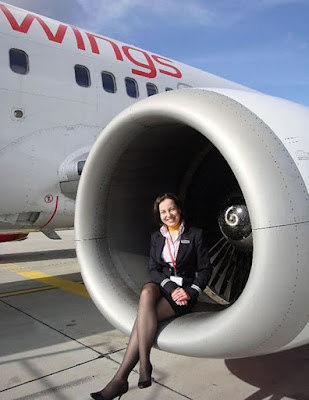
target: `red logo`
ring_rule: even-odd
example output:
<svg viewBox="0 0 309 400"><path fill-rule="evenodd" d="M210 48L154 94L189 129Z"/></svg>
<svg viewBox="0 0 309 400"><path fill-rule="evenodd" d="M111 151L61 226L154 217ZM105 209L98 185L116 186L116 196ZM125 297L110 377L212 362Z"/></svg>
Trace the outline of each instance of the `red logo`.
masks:
<svg viewBox="0 0 309 400"><path fill-rule="evenodd" d="M46 203L51 203L53 200L53 195L51 194L47 194L44 199Z"/></svg>
<svg viewBox="0 0 309 400"><path fill-rule="evenodd" d="M100 55L106 49L105 45L111 46L115 56L118 61L124 61L123 55L135 66L131 69L133 74L143 76L149 78L155 78L158 73L180 79L183 73L173 64L173 61L160 56L148 53L140 49L126 45L120 46L114 41L105 37L87 32L80 31L78 28L59 23L57 27L57 21L52 21L30 13L26 12L22 21L21 18L16 19L14 15L6 5L0 3L0 9L5 16L10 25L13 30L24 34L28 34L33 24L39 24L44 32L48 40L54 42L61 44L63 43L65 36L69 35L73 32L78 50L86 51L85 38L85 34L90 45L92 53ZM49 23L52 27L52 30L48 25Z"/></svg>

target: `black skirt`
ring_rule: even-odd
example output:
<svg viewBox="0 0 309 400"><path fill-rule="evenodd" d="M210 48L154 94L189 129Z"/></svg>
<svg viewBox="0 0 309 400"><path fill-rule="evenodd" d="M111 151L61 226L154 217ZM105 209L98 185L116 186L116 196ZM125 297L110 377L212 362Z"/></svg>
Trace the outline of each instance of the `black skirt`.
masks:
<svg viewBox="0 0 309 400"><path fill-rule="evenodd" d="M192 309L196 302L191 299L189 300L188 301L187 305L185 305L181 306L176 304L169 293L167 293L160 285L160 291L162 295L169 303L175 312L175 313L177 317L184 315L192 311Z"/></svg>

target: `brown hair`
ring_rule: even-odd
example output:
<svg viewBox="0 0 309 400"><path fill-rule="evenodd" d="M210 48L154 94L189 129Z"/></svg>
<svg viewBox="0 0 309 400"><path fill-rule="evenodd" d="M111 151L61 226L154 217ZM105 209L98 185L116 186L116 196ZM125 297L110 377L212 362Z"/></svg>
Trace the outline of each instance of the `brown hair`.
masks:
<svg viewBox="0 0 309 400"><path fill-rule="evenodd" d="M174 201L180 213L180 218L182 222L184 216L183 207L181 200L175 195L172 193L165 193L163 194L158 196L155 201L154 203L153 210L153 215L155 222L159 224L159 225L163 225L160 217L159 206L161 202L167 199L170 199Z"/></svg>

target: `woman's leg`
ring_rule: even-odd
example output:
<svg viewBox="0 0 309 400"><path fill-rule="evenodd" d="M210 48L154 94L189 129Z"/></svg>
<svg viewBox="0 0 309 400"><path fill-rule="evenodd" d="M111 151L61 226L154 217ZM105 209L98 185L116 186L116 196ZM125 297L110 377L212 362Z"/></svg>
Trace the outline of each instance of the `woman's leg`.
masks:
<svg viewBox="0 0 309 400"><path fill-rule="evenodd" d="M127 385L128 376L138 362L139 355L138 351L137 328L137 321L135 321L130 337L128 345L122 362L118 370L112 379L100 392L107 399L111 399L119 395L119 391L124 391Z"/></svg>
<svg viewBox="0 0 309 400"><path fill-rule="evenodd" d="M141 382L149 380L151 374L150 353L157 331L159 322L172 317L176 314L166 299L162 298L158 285L153 284L149 284L145 285L140 297L137 319L137 330L140 366L140 380Z"/></svg>
<svg viewBox="0 0 309 400"><path fill-rule="evenodd" d="M129 342L122 362L118 370L113 378L101 392L101 394L108 398L112 398L113 395L116 395L120 388L125 386L129 375L139 360L139 348L141 347L142 358L144 356L144 364L148 364L144 368L147 372L145 377L141 375L140 380L145 380L150 379L147 369L149 365L149 357L150 351L157 329L157 323L151 323L152 327L155 328L155 334L152 330L146 329L140 329L147 323L143 320L143 316L146 312L146 309L151 305L152 308L154 303L156 307L155 319L159 322L172 317L176 314L166 299L161 297L160 290L155 284L150 283L145 285L142 291L139 304L138 315L132 330ZM139 316L141 317L139 329L142 340L141 341L142 345L140 347L140 338L138 335L138 330ZM148 297L153 298L148 301Z"/></svg>

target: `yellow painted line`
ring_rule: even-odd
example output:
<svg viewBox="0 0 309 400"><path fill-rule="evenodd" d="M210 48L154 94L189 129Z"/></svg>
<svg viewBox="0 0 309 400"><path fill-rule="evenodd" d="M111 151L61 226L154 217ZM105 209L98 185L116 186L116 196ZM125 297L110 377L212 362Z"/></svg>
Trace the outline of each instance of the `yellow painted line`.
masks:
<svg viewBox="0 0 309 400"><path fill-rule="evenodd" d="M56 287L63 290L80 296L88 298L90 297L84 285L77 283L64 279L45 274L39 271L29 271L21 272L21 271L16 274L43 283L47 285Z"/></svg>
<svg viewBox="0 0 309 400"><path fill-rule="evenodd" d="M1 269L6 269L20 276L26 277L26 278L38 281L38 282L46 284L47 286L51 286L86 298L90 298L90 297L84 285L82 284L71 281L61 278L52 276L39 271L31 270L27 268L20 267L14 264L6 264L1 267L7 267Z"/></svg>

